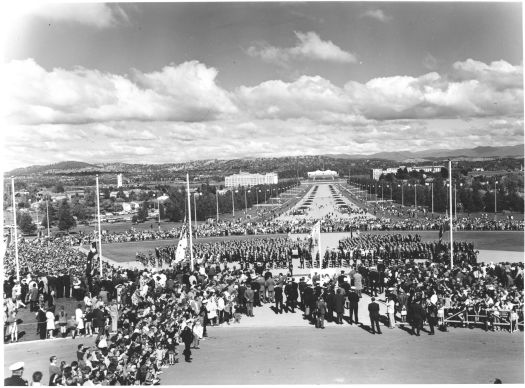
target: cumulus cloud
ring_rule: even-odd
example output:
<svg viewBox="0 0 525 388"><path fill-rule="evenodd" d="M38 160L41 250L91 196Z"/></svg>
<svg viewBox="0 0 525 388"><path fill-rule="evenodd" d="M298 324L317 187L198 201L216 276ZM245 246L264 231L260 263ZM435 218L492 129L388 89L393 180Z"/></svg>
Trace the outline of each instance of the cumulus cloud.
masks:
<svg viewBox="0 0 525 388"><path fill-rule="evenodd" d="M329 116L340 122L350 122L355 123L367 120L426 119L465 117L487 117L497 115L515 115L523 112L522 68L501 61L490 65L466 61L454 63L452 75L443 75L433 72L416 77L412 76L397 76L374 78L365 83L350 81L342 87L336 86L320 76L303 76L292 82L286 82L279 80L267 81L253 87L240 87L236 94L236 103L243 110L249 111L256 118L275 118L286 119L304 117L320 120Z"/></svg>
<svg viewBox="0 0 525 388"><path fill-rule="evenodd" d="M471 60L456 62L447 73L432 72L416 76L402 75L376 78L363 82L350 81L343 85L337 85L320 76L301 76L293 81L271 80L252 86L243 86L231 91L222 90L216 83L217 71L198 62L170 65L154 72L145 73L135 70L129 77L80 68L71 70L59 69L45 70L32 60L11 62L5 72L9 96L7 109L11 131L3 131L6 145L5 159L20 166L43 162L88 158L92 161L110 161L137 162L136 154L152 163L217 158L296 155L330 153L372 153L390 149L454 148L463 143L473 147L490 144L509 145L523 142L523 96L522 67L499 61L488 64Z"/></svg>
<svg viewBox="0 0 525 388"><path fill-rule="evenodd" d="M362 17L371 18L382 22L386 22L392 19L391 17L386 15L381 9L377 9L373 10L369 10L364 13L361 15Z"/></svg>
<svg viewBox="0 0 525 388"><path fill-rule="evenodd" d="M297 44L293 47L285 48L281 48L269 45L266 43L261 43L251 46L246 50L247 54L253 57L259 57L264 61L283 65L292 60L303 60L308 59L331 62L346 63L355 63L357 59L355 55L342 49L330 41L324 41L314 32L310 32L304 33L296 31L295 34L298 40Z"/></svg>
<svg viewBox="0 0 525 388"><path fill-rule="evenodd" d="M132 120L155 121L161 120L184 121L199 121L216 119L223 114L235 112L236 108L231 102L228 93L219 87L215 82L217 71L196 61L187 62L180 65L170 65L157 72L143 73L135 70L131 77L82 68L77 68L70 70L55 68L50 71L45 70L32 59L20 61L13 61L5 66L7 92L10 97L7 109L9 121L25 124L62 123L76 124L88 122L102 122L114 120Z"/></svg>

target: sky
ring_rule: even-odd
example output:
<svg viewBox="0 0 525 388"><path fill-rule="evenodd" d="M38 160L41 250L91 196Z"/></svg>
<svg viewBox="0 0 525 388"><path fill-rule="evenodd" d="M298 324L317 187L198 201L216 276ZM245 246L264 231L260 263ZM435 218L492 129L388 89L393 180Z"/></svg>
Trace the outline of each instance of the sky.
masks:
<svg viewBox="0 0 525 388"><path fill-rule="evenodd" d="M383 151L469 148L522 144L524 140L523 123L523 42L521 2L507 3L354 2L210 3L21 3L4 14L4 47L2 69L5 98L2 163L6 169L71 160L93 163L173 163L193 160L333 154L369 154Z"/></svg>

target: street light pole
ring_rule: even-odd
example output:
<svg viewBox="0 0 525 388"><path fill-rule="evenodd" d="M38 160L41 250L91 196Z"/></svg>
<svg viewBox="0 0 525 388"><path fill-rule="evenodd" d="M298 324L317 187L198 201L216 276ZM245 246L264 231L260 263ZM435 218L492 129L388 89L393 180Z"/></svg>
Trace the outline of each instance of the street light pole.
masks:
<svg viewBox="0 0 525 388"><path fill-rule="evenodd" d="M49 216L48 199L46 195L46 213L47 229L47 233L49 239L50 237L50 225Z"/></svg>
<svg viewBox="0 0 525 388"><path fill-rule="evenodd" d="M497 210L497 200L496 202L497 190L496 186L498 183L498 181L495 181L495 185L494 196L495 197L494 202L494 212L496 216Z"/></svg>
<svg viewBox="0 0 525 388"><path fill-rule="evenodd" d="M219 219L219 211L218 196L217 189L216 192L216 220L218 223Z"/></svg>
<svg viewBox="0 0 525 388"><path fill-rule="evenodd" d="M247 217L247 194L246 196L247 191L245 187L244 191L245 207L245 217Z"/></svg>
<svg viewBox="0 0 525 388"><path fill-rule="evenodd" d="M234 191L233 187L231 192L232 196L232 217L236 216L235 215L234 208Z"/></svg>

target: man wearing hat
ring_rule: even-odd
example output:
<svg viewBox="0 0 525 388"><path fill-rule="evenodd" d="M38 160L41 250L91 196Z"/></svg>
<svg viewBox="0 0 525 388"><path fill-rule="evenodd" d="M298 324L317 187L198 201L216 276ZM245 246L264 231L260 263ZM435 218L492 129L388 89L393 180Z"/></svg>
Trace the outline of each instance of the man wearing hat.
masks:
<svg viewBox="0 0 525 388"><path fill-rule="evenodd" d="M4 379L4 386L27 386L28 382L22 378L22 376L24 369L24 362L17 362L9 366L9 370L12 372L12 376Z"/></svg>
<svg viewBox="0 0 525 388"><path fill-rule="evenodd" d="M360 298L358 294L355 286L351 286L350 288L350 292L348 293L349 311L350 324L354 323L359 324L358 315L358 306Z"/></svg>

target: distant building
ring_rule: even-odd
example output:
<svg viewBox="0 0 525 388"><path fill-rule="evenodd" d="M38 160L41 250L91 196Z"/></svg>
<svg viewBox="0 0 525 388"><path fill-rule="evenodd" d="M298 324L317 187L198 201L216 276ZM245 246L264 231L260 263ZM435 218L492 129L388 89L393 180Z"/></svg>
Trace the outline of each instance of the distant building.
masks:
<svg viewBox="0 0 525 388"><path fill-rule="evenodd" d="M384 174L384 175L391 174L396 174L399 169L404 169L406 167L408 172L417 171L422 171L426 173L437 173L441 172L441 171L444 166L413 166L409 167L404 166L400 166L398 167L393 167L376 169L372 169L372 179L379 180L380 176Z"/></svg>
<svg viewBox="0 0 525 388"><path fill-rule="evenodd" d="M140 205L138 202L124 202L122 203L123 211L128 212L132 212L139 209Z"/></svg>
<svg viewBox="0 0 525 388"><path fill-rule="evenodd" d="M254 174L246 173L240 172L242 173L232 175L225 178L225 186L228 187L249 186L262 185L269 185L278 183L278 177L277 173L268 173L264 175L260 174Z"/></svg>
<svg viewBox="0 0 525 388"><path fill-rule="evenodd" d="M119 188L123 186L123 178L121 173L117 175L117 188Z"/></svg>
<svg viewBox="0 0 525 388"><path fill-rule="evenodd" d="M333 179L336 177L338 177L338 173L336 171L328 170L315 170L317 171L308 172L307 175L309 179Z"/></svg>
<svg viewBox="0 0 525 388"><path fill-rule="evenodd" d="M85 192L83 189L80 189L76 190L69 190L65 191L65 193L69 199L76 196L83 198L85 196Z"/></svg>

